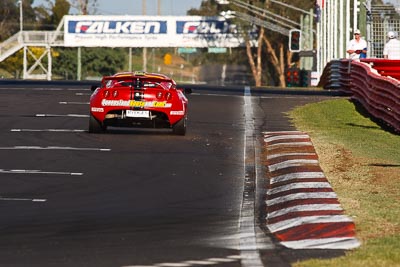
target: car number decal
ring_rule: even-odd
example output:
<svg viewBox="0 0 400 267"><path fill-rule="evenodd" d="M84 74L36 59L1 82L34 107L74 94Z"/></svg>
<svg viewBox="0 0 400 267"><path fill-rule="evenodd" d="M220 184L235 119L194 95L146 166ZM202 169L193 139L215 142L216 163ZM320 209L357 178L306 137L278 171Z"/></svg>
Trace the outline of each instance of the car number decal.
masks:
<svg viewBox="0 0 400 267"><path fill-rule="evenodd" d="M185 112L183 111L170 111L170 115L185 115Z"/></svg>
<svg viewBox="0 0 400 267"><path fill-rule="evenodd" d="M126 110L126 117L132 117L139 118L137 117L144 118L148 118L150 117L150 113L149 111L141 110Z"/></svg>

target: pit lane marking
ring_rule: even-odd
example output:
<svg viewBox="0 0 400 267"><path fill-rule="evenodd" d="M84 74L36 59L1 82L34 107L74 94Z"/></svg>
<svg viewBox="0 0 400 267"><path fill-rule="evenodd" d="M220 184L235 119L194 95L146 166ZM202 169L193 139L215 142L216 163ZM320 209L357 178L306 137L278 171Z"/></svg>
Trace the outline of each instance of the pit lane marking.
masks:
<svg viewBox="0 0 400 267"><path fill-rule="evenodd" d="M85 148L69 147L49 146L45 147L37 146L15 146L13 147L0 147L0 150L67 150L86 151L95 151L108 152L112 150L108 148Z"/></svg>

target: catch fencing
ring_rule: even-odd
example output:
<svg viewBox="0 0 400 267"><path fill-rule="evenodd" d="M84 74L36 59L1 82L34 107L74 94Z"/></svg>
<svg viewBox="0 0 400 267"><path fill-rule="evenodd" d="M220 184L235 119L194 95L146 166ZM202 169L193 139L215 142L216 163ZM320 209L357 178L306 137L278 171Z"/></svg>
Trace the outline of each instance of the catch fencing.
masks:
<svg viewBox="0 0 400 267"><path fill-rule="evenodd" d="M400 19L391 19L386 17L383 19L376 19L373 21L371 35L371 44L369 57L376 58L383 58L383 52L384 46L388 39L387 36L388 32L391 31L398 33L400 33Z"/></svg>

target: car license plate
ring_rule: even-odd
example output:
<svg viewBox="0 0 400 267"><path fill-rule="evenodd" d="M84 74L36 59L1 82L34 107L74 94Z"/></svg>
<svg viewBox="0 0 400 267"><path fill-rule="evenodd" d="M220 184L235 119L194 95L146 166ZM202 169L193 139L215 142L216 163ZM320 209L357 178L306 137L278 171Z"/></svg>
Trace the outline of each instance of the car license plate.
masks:
<svg viewBox="0 0 400 267"><path fill-rule="evenodd" d="M149 111L141 110L126 110L126 116L129 117L134 117L139 118L137 117L144 118L149 118L150 116L150 115Z"/></svg>

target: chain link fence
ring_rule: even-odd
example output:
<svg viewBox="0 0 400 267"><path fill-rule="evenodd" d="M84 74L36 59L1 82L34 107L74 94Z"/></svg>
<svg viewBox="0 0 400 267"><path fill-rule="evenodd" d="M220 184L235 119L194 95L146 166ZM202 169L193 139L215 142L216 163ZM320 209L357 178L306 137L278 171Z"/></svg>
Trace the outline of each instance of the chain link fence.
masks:
<svg viewBox="0 0 400 267"><path fill-rule="evenodd" d="M389 5L378 5L376 6L372 6L371 36L370 37L371 44L370 53L369 57L376 58L383 58L383 49L386 42L388 41L387 34L390 31L394 31L400 35L400 15L397 10L393 6Z"/></svg>

